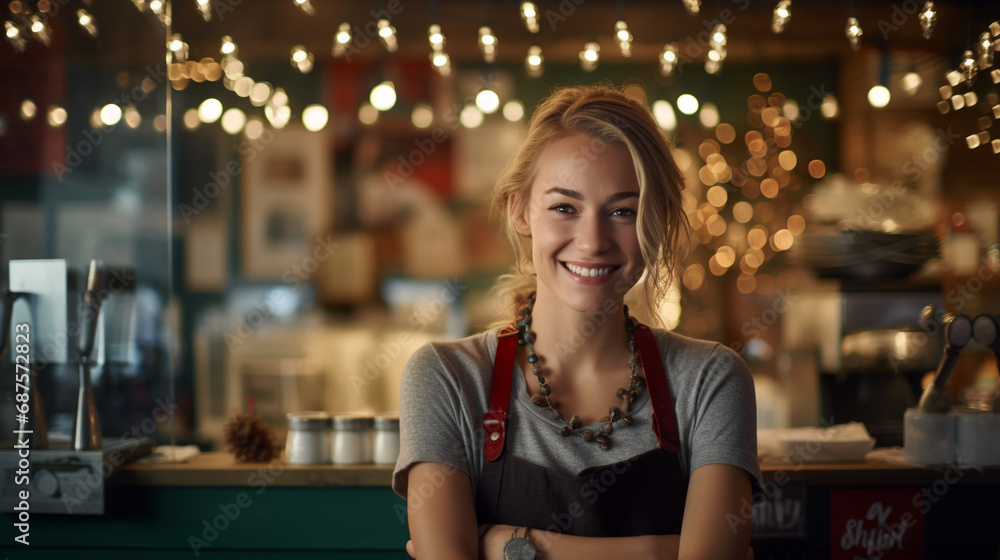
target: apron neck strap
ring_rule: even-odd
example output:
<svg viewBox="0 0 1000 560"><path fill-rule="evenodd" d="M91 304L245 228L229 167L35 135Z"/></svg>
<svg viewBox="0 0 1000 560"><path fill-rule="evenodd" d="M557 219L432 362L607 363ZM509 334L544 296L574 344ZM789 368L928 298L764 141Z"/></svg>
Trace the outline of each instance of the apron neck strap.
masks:
<svg viewBox="0 0 1000 560"><path fill-rule="evenodd" d="M483 415L484 439L484 460L493 461L500 457L504 448L507 418L510 400L513 369L517 351L518 330L513 326L507 326L500 330L491 383L488 411ZM644 375L653 410L653 426L661 448L672 453L679 453L679 438L676 418L670 394L669 385L655 337L648 327L640 323L634 328L633 335L637 344Z"/></svg>

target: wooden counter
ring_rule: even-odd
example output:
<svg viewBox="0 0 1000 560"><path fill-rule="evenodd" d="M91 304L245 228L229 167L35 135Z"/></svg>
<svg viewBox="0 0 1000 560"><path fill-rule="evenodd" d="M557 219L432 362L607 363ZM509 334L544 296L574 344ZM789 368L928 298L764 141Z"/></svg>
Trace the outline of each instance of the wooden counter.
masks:
<svg viewBox="0 0 1000 560"><path fill-rule="evenodd" d="M115 476L116 483L128 486L199 486L252 487L262 485L284 487L357 487L390 486L393 467L369 465L349 466L321 465L288 465L282 458L266 463L238 463L232 454L223 452L207 452L198 455L184 462L174 463L147 463L133 462L121 466Z"/></svg>

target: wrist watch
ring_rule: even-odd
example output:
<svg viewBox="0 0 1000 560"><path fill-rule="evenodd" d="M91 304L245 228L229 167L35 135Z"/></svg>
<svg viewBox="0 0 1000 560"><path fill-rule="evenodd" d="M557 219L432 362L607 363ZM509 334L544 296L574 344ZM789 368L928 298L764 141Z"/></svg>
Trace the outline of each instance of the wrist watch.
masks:
<svg viewBox="0 0 1000 560"><path fill-rule="evenodd" d="M537 551L533 543L529 540L528 535L529 530L526 526L524 537L519 538L516 536L517 528L515 528L510 539L504 545L502 553L504 560L535 560L538 556Z"/></svg>

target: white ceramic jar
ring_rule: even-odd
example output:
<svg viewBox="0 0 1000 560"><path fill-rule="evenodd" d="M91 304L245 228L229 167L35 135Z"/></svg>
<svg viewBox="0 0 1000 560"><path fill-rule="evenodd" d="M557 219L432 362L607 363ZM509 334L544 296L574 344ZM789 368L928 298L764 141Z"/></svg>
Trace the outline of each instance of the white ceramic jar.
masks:
<svg viewBox="0 0 1000 560"><path fill-rule="evenodd" d="M352 414L346 414L333 416L333 430L331 450L331 458L334 465L349 465L368 464L372 462L372 432L373 418L369 416Z"/></svg>
<svg viewBox="0 0 1000 560"><path fill-rule="evenodd" d="M373 462L377 465L395 465L399 454L400 443L399 422L398 414L384 414L374 417L373 454Z"/></svg>
<svg viewBox="0 0 1000 560"><path fill-rule="evenodd" d="M285 451L286 461L292 465L309 465L329 463L330 459L330 430L333 424L331 418L326 412L316 411L288 413L288 432Z"/></svg>

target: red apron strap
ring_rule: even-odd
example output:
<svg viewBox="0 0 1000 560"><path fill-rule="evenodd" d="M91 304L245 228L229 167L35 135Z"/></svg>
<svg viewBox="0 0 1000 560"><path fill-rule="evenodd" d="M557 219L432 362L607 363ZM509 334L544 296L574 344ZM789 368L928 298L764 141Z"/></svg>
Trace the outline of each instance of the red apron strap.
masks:
<svg viewBox="0 0 1000 560"><path fill-rule="evenodd" d="M669 383L663 367L663 363L655 337L652 332L646 325L639 324L634 328L633 335L638 347L649 396L653 407L653 415L654 431L657 435L660 447L665 450L672 453L678 453L680 448L678 431L676 418L670 395Z"/></svg>
<svg viewBox="0 0 1000 560"><path fill-rule="evenodd" d="M485 434L484 447L484 458L487 462L496 460L502 452L504 447L507 414L509 407L513 369L517 348L518 330L512 326L507 326L499 331L497 348L492 376L488 410L483 416L483 425Z"/></svg>

